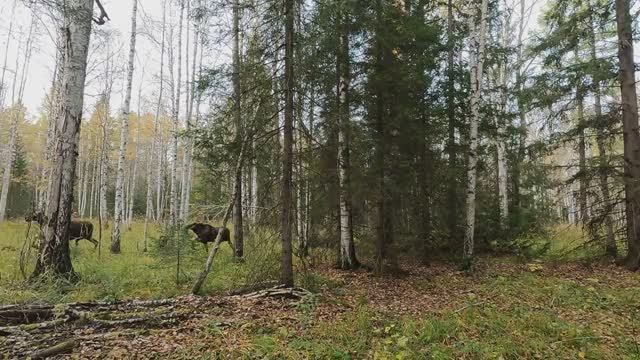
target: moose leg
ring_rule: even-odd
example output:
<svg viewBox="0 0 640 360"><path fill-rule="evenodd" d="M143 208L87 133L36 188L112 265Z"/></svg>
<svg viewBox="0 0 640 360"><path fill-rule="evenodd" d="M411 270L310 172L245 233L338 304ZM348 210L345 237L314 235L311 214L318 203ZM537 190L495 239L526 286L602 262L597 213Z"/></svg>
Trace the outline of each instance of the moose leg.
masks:
<svg viewBox="0 0 640 360"><path fill-rule="evenodd" d="M94 244L94 248L97 248L98 244L98 241L92 238L88 238L87 240Z"/></svg>

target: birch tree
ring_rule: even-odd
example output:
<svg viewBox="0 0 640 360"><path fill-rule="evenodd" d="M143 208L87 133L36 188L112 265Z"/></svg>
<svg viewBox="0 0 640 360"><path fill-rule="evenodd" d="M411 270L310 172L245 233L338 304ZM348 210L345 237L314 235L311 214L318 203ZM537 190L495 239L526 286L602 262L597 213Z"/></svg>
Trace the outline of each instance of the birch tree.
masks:
<svg viewBox="0 0 640 360"><path fill-rule="evenodd" d="M124 104L120 114L121 120L120 145L118 163L117 167L114 212L114 224L111 241L110 251L113 253L120 253L121 249L120 243L121 239L121 226L125 211L125 204L123 198L124 184L125 176L124 171L127 143L129 132L129 117L132 89L132 84L134 68L134 63L136 40L137 0L132 0L131 30L129 55Z"/></svg>
<svg viewBox="0 0 640 360"><path fill-rule="evenodd" d="M169 197L170 212L169 216L171 226L175 225L178 219L177 214L178 207L177 190L178 183L177 174L177 166L178 138L181 86L182 58L182 31L185 5L184 1L180 0L180 12L178 28L178 42L177 77L177 81L174 86L175 94L175 102L173 112L171 141L169 157L170 169L170 193Z"/></svg>
<svg viewBox="0 0 640 360"><path fill-rule="evenodd" d="M64 5L64 27L60 30L63 34L65 46L64 51L64 74L61 86L60 118L54 120L58 122L59 135L55 147L55 165L51 174L53 185L47 201L42 228L44 242L40 249L35 268L32 277L38 276L49 272L72 278L74 272L69 253L69 227L71 218L78 140L82 116L87 59L91 31L92 11L94 0L68 0Z"/></svg>
<svg viewBox="0 0 640 360"><path fill-rule="evenodd" d="M474 241L475 219L477 171L478 126L480 118L480 105L483 80L483 71L485 50L487 14L488 0L482 0L478 10L476 4L472 4L469 20L469 25L471 37L470 66L471 93L470 96L470 120L469 147L467 175L466 214L466 225L464 242L463 247L463 260L465 268L470 266L474 251ZM479 25L476 23L478 14L479 9Z"/></svg>
<svg viewBox="0 0 640 360"><path fill-rule="evenodd" d="M3 62L2 71L0 77L0 110L4 110L4 101L6 94L7 88L5 78L7 67L9 50L13 33L14 20L15 16L15 12L17 4L17 0L14 0L12 6L11 14L5 47L4 61Z"/></svg>
<svg viewBox="0 0 640 360"><path fill-rule="evenodd" d="M349 66L350 61L349 46L349 16L346 6L346 1L340 1L339 5L337 25L339 41L338 42L337 71L339 78L338 87L338 165L339 204L340 210L340 264L343 269L353 269L359 267L359 263L356 257L353 238L352 217L352 201L350 185L351 172L350 155L350 127L349 85L350 81Z"/></svg>
<svg viewBox="0 0 640 360"><path fill-rule="evenodd" d="M498 134L496 142L497 172L498 194L501 226L504 231L507 227L507 223L509 214L508 201L509 201L507 184L508 180L505 144L505 125L500 120L496 125ZM499 64L497 82L500 88L500 92L499 105L501 114L506 114L507 110L508 92L508 62L506 58ZM511 20L511 9L508 9L505 0L504 4L502 21L501 44L503 48L508 48L511 44L510 40Z"/></svg>

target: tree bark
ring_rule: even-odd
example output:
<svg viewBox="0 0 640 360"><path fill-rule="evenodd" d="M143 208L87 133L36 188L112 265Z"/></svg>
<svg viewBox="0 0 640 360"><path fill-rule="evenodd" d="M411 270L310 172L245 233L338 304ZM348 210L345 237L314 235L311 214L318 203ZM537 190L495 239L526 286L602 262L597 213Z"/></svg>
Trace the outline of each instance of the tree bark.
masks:
<svg viewBox="0 0 640 360"><path fill-rule="evenodd" d="M190 202L190 195L192 183L192 170L193 172L192 157L194 144L188 136L185 141L185 147L183 161L182 187L181 202L181 212L180 216L183 223L186 223L189 216ZM188 92L189 94L187 103L188 109L187 114L186 129L187 133L191 129L193 116L193 110L196 94L196 63L199 41L199 29L198 25L194 23L194 30L193 53L190 88Z"/></svg>
<svg viewBox="0 0 640 360"><path fill-rule="evenodd" d="M622 107L623 133L624 143L624 162L625 194L627 229L627 239L628 251L625 263L629 269L636 270L640 267L640 138L638 119L638 109L636 88L632 25L632 19L630 15L630 5L629 0L616 0L616 19L618 39L618 55L620 70L620 80Z"/></svg>
<svg viewBox="0 0 640 360"><path fill-rule="evenodd" d="M13 120L11 124L9 140L8 146L6 152L6 163L5 161L2 182L2 186L0 196L0 222L4 222L6 215L6 210L9 186L10 186L11 174L16 151L16 146L20 108L19 106L14 106L11 116Z"/></svg>
<svg viewBox="0 0 640 360"><path fill-rule="evenodd" d="M482 0L480 7L480 15L479 26L474 22L478 12L474 5L470 18L470 31L472 39L471 72L470 119L469 152L468 158L467 179L466 210L466 225L464 242L463 247L463 267L470 267L474 251L474 242L476 194L477 170L478 125L480 118L480 105L483 77L483 72L486 32L486 23L488 0Z"/></svg>
<svg viewBox="0 0 640 360"><path fill-rule="evenodd" d="M241 121L241 95L240 72L240 32L239 28L240 16L240 4L239 0L234 0L233 5L233 73L233 108L236 146L240 146L239 142L243 140L243 125ZM237 189L235 196L233 218L234 228L235 256L239 258L243 257L243 227L242 190L242 167L236 174L235 182Z"/></svg>
<svg viewBox="0 0 640 360"><path fill-rule="evenodd" d="M576 90L577 113L578 121L578 144L579 166L580 179L579 182L579 192L578 199L579 197L580 220L583 227L589 223L587 191L588 185L586 163L586 154L585 125L584 114L584 93L581 85L580 84Z"/></svg>
<svg viewBox="0 0 640 360"><path fill-rule="evenodd" d="M123 197L125 177L124 170L128 137L129 135L129 117L132 92L132 87L136 41L137 0L132 0L133 4L131 19L131 25L130 44L124 104L120 114L121 121L120 144L116 180L114 215L114 224L112 232L111 244L110 249L111 253L121 253L121 226L124 218L125 210L125 205Z"/></svg>
<svg viewBox="0 0 640 360"><path fill-rule="evenodd" d="M339 1L338 25L339 33L339 46L337 59L338 89L338 165L339 204L340 212L340 265L342 269L354 269L360 265L356 257L353 237L352 218L352 206L351 185L350 181L351 175L350 152L350 112L349 97L350 69L349 38L349 15L346 8L346 1Z"/></svg>
<svg viewBox="0 0 640 360"><path fill-rule="evenodd" d="M601 93L601 85L599 79L594 79L594 102L596 121L596 140L599 154L598 158L599 172L598 170L599 179L599 183L604 211L605 241L606 254L613 258L617 258L617 245L615 239L612 216L610 214L613 209L609 187L609 182L607 173L608 167L606 139L604 131L606 125L606 121L602 116ZM593 62L597 61L595 31L592 17L590 20L590 55Z"/></svg>
<svg viewBox="0 0 640 360"><path fill-rule="evenodd" d="M38 276L48 272L67 277L73 276L74 272L70 257L68 244L73 198L73 186L75 175L78 140L82 116L84 89L88 50L91 31L93 0L69 0L63 12L65 15L63 32L65 41L64 74L61 85L62 99L60 106L60 117L58 121L59 136L56 142L54 167L52 173L52 190L48 198L42 229L44 236L44 243L40 250L32 277Z"/></svg>
<svg viewBox="0 0 640 360"><path fill-rule="evenodd" d="M458 192L457 159L455 133L456 128L455 109L455 84L454 43L453 39L454 33L453 0L448 0L447 3L447 99L447 110L448 132L447 148L449 180L447 192L447 203L449 208L448 219L450 248L454 249L459 246L458 223Z"/></svg>
<svg viewBox="0 0 640 360"><path fill-rule="evenodd" d="M175 102L172 121L171 142L169 157L170 163L170 183L169 206L169 222L171 226L175 226L178 221L178 209L177 188L178 184L177 173L178 132L179 126L179 121L181 89L182 55L182 32L185 4L180 0L180 12L178 28L178 49L177 72L177 81L175 85Z"/></svg>
<svg viewBox="0 0 640 360"><path fill-rule="evenodd" d="M513 200L516 210L520 211L522 189L521 188L522 179L521 172L522 165L524 161L526 149L527 130L526 111L522 97L518 95L517 100L519 124L518 125L519 131L518 138L518 150L515 163L513 166ZM516 76L516 88L518 93L522 93L524 86L523 63L523 42L525 19L525 0L520 0L520 11L519 28L517 38L517 53L515 74Z"/></svg>
<svg viewBox="0 0 640 360"><path fill-rule="evenodd" d="M508 229L509 206L507 162L505 144L506 140L505 133L505 125L503 121L496 122L497 132L496 148L497 162L497 172L498 194L500 214L500 224L503 231ZM498 69L498 83L500 87L500 114L507 116L508 86L508 65L505 59L500 65ZM507 48L511 45L510 38L511 17L509 9L504 9L504 14L502 24L502 47Z"/></svg>
<svg viewBox="0 0 640 360"><path fill-rule="evenodd" d="M5 78L7 66L9 50L12 36L14 21L16 5L17 5L17 0L14 0L13 2L10 21L9 23L9 27L7 35L7 40L5 48L4 63L3 62L2 72L0 76L0 110L4 110L4 101L6 94L6 88Z"/></svg>
<svg viewBox="0 0 640 360"><path fill-rule="evenodd" d="M288 287L292 287L294 283L292 257L292 176L293 158L292 153L293 131L293 114L294 106L293 102L294 80L293 58L294 54L294 0L285 0L285 81L284 86L285 100L283 138L282 175L282 187L281 198L282 214L281 225L282 247L281 282Z"/></svg>

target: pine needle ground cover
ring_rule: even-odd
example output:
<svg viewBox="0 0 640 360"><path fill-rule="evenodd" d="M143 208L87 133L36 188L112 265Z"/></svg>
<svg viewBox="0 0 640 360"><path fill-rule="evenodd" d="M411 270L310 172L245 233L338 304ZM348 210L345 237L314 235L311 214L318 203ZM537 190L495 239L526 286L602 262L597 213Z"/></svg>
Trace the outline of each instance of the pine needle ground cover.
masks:
<svg viewBox="0 0 640 360"><path fill-rule="evenodd" d="M177 313L181 320L173 322L162 321L104 327L69 325L34 334L39 344L54 344L72 337L77 341L72 355L87 358L102 356L117 358L128 356L187 359L195 358L338 359L530 359L640 359L640 274L628 272L609 264L562 263L547 261L522 262L513 258L481 258L473 276L464 274L448 263L435 262L427 266L405 264L400 274L381 276L365 271L343 272L322 264L298 276L298 284L312 290L312 294L296 301L270 298L253 299L224 292L245 283L259 259L234 262L230 250L224 248L207 283L206 297L187 296L190 274L198 270L205 256L203 248L185 252L182 285L175 285L175 262L170 261L172 255L141 252L136 240L141 233L141 224L134 224L132 232L125 232L123 255L113 256L104 251L99 255L87 241L71 248L75 268L82 277L77 284L36 284L24 288L16 260L24 234L24 224L9 224L2 227L1 303L32 302L60 303L93 300L174 298L170 305L160 305L148 310L154 314ZM142 316L139 309L118 308L103 318L112 320ZM11 350L3 337L0 341L3 356Z"/></svg>

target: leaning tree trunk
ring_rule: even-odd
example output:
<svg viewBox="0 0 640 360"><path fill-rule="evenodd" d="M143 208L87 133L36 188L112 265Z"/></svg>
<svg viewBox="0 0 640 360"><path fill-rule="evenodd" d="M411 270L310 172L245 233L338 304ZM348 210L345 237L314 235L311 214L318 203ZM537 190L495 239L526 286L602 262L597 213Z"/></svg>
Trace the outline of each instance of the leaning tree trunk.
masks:
<svg viewBox="0 0 640 360"><path fill-rule="evenodd" d="M233 64L233 91L234 95L233 104L235 135L236 146L240 146L239 142L243 140L243 125L241 121L241 105L240 70L240 32L239 27L240 5L239 0L234 0L233 5ZM235 185L237 189L235 193L236 198L234 202L233 222L234 226L235 256L239 258L243 257L243 220L242 197L243 193L242 188L242 167L236 174Z"/></svg>
<svg viewBox="0 0 640 360"><path fill-rule="evenodd" d="M53 185L47 201L42 228L44 236L44 243L40 250L35 268L32 277L48 273L71 277L74 273L69 252L69 229L71 217L73 198L73 187L75 175L77 152L83 105L84 85L86 73L87 58L91 29L93 0L68 0L66 4L64 26L61 30L65 39L64 72L61 87L60 117L57 119L59 132L55 147L54 167L51 174Z"/></svg>
<svg viewBox="0 0 640 360"><path fill-rule="evenodd" d="M488 0L482 0L480 11L480 23L478 27L475 23L475 19L477 12L474 6L470 21L470 25L472 40L472 46L478 48L472 50L472 54L470 74L471 75L470 122L469 147L467 178L466 215L466 225L464 242L463 247L463 267L469 267L474 253L474 242L476 194L477 170L476 166L478 158L477 150L478 144L478 126L480 118L480 105L483 77L483 72L486 32L486 16L488 4Z"/></svg>
<svg viewBox="0 0 640 360"><path fill-rule="evenodd" d="M624 162L625 196L627 224L627 237L628 251L625 263L628 268L634 270L640 268L640 136L638 120L638 111L635 75L632 24L629 0L616 0L616 18L618 38L618 54L620 70L620 78L624 143Z"/></svg>
<svg viewBox="0 0 640 360"><path fill-rule="evenodd" d="M353 237L352 218L352 201L350 185L351 172L350 157L350 139L349 100L348 95L350 79L349 68L349 35L348 31L349 16L345 8L347 2L341 1L342 13L338 15L339 43L337 62L337 72L339 77L338 86L338 117L338 176L340 217L340 265L342 269L354 269L360 265L356 257Z"/></svg>
<svg viewBox="0 0 640 360"><path fill-rule="evenodd" d="M293 101L294 83L293 59L294 53L294 0L285 0L285 79L284 86L285 98L284 119L283 136L282 175L282 185L281 200L282 212L281 225L282 247L281 281L285 286L292 287L294 283L293 275L292 252L292 181L293 155L292 151L293 139L293 117L294 105Z"/></svg>
<svg viewBox="0 0 640 360"><path fill-rule="evenodd" d="M127 143L129 132L129 117L132 89L132 83L134 68L134 62L136 39L137 0L132 0L133 4L131 20L131 27L130 44L126 88L124 103L121 113L121 126L119 155L117 168L114 213L114 224L112 234L110 250L113 253L121 253L121 225L123 221L125 209L123 198L125 176L124 171Z"/></svg>

